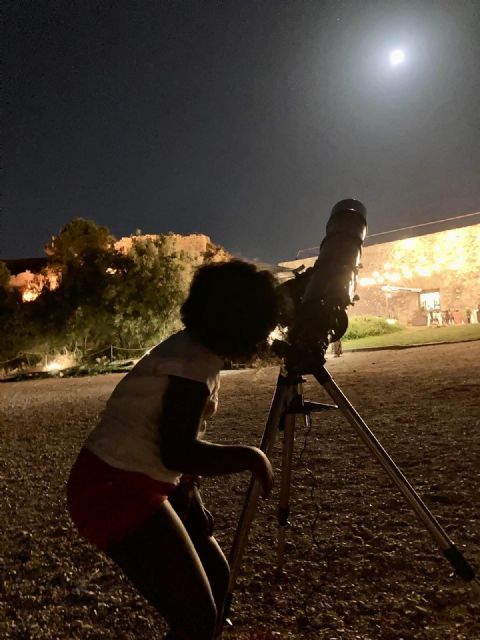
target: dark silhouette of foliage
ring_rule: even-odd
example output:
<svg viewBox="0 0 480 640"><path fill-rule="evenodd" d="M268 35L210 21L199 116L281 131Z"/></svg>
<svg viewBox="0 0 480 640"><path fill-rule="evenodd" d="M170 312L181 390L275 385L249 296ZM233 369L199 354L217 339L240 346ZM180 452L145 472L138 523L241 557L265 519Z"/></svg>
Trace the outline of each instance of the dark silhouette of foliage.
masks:
<svg viewBox="0 0 480 640"><path fill-rule="evenodd" d="M17 352L22 333L21 310L21 298L19 293L14 289L10 285L11 274L4 262L0 261L0 360L6 360L15 356Z"/></svg>
<svg viewBox="0 0 480 640"><path fill-rule="evenodd" d="M0 260L0 292L10 290L10 283L11 275L9 270L4 262Z"/></svg>
<svg viewBox="0 0 480 640"><path fill-rule="evenodd" d="M44 247L51 266L59 268L63 274L70 267L75 268L86 263L95 251L112 252L115 239L110 233L107 227L99 226L93 221L81 218L76 218L63 227L60 233L52 238L51 242Z"/></svg>
<svg viewBox="0 0 480 640"><path fill-rule="evenodd" d="M48 269L58 277L58 287L45 286L36 300L22 303L19 294L9 288L10 275L5 266L0 263L0 319L3 327L8 327L9 340L3 339L0 355L9 357L25 350L47 353L65 348L71 351L93 351L113 345L129 348L139 348L150 346L166 337L181 326L180 307L186 296L195 266L213 256L204 256L194 260L187 254L176 252L172 235L132 237L132 245L127 254L115 249L115 239L106 227L96 225L93 221L77 218L66 225L45 248L48 258Z"/></svg>

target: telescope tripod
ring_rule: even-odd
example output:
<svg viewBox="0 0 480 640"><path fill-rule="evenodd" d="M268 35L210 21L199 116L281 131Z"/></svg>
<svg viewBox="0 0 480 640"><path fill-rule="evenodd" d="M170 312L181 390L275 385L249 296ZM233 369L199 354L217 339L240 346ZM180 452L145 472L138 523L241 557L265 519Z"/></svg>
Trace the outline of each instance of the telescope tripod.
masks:
<svg viewBox="0 0 480 640"><path fill-rule="evenodd" d="M278 524L277 569L278 574L283 570L286 536L286 531L289 525L290 505L290 493L296 422L297 416L301 416L308 433L311 427L311 414L339 408L336 405L305 401L303 391L303 385L305 381L302 377L298 377L293 386L289 404L281 417L278 427L279 431L283 433L282 456L279 501L277 515Z"/></svg>
<svg viewBox="0 0 480 640"><path fill-rule="evenodd" d="M288 367L280 371L260 446L268 457L272 452L278 433L283 432L282 470L278 513L279 533L277 556L277 570L281 571L283 565L286 529L288 525L290 489L294 439L295 419L296 415L302 415L308 428L311 413L333 409L339 409L406 500L451 564L458 575L464 580L472 583L477 595L480 595L480 582L473 569L430 511L404 475L324 367L321 365L308 370L323 387L335 404L332 405L305 401L303 395L303 377L297 373L289 373ZM234 590L246 544L260 494L260 486L252 476L229 556L230 570L231 571L224 618L228 620Z"/></svg>

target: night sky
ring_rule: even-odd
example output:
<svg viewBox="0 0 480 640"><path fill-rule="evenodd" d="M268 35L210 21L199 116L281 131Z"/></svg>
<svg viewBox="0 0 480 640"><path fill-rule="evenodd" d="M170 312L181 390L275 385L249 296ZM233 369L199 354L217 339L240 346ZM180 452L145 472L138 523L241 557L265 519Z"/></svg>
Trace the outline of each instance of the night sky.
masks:
<svg viewBox="0 0 480 640"><path fill-rule="evenodd" d="M9 3L4 12L7 33L3 40L3 192L0 258L41 257L44 243L73 217L86 217L108 226L117 238L140 229L147 233L204 233L229 250L244 256L272 262L294 258L299 249L319 245L332 204L346 197L358 197L367 206L371 233L480 210L480 0L422 1L270 1L64 0ZM405 50L406 62L392 68L387 55L396 47Z"/></svg>

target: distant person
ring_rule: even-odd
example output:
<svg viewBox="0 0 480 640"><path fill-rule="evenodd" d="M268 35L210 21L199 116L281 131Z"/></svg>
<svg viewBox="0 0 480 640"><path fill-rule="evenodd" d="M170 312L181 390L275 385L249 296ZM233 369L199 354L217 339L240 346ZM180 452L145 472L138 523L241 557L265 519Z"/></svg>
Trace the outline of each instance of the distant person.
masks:
<svg viewBox="0 0 480 640"><path fill-rule="evenodd" d="M454 323L455 325L459 325L463 324L462 315L458 309L455 309L453 313Z"/></svg>
<svg viewBox="0 0 480 640"><path fill-rule="evenodd" d="M471 322L472 313L471 309L467 308L466 311L466 316L467 324L470 324Z"/></svg>
<svg viewBox="0 0 480 640"><path fill-rule="evenodd" d="M430 309L428 312L428 321L427 325L430 326L438 325L439 324L438 315L437 311L434 309Z"/></svg>
<svg viewBox="0 0 480 640"><path fill-rule="evenodd" d="M113 559L141 593L167 621L170 627L168 638L183 640L212 640L220 626L229 577L228 564L213 535L213 519L203 505L198 488L200 476L214 476L250 470L260 483L264 496L268 495L272 486L272 468L265 454L257 447L242 445L219 445L204 440L205 421L216 411L220 369L225 358L246 361L256 354L277 322L277 300L272 274L240 261L206 265L197 271L181 313L185 328L158 345L125 376L113 391L98 425L89 436L72 469L67 488L68 507L73 521L81 535Z"/></svg>
<svg viewBox="0 0 480 640"><path fill-rule="evenodd" d="M342 345L341 340L338 340L332 343L332 350L334 354L334 357L340 357L343 353L343 349Z"/></svg>

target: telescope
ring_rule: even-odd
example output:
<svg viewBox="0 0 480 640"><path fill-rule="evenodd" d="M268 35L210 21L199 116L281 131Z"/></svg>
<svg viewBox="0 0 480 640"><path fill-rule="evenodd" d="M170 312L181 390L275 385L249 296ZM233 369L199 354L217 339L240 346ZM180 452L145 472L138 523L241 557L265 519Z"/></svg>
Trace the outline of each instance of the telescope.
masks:
<svg viewBox="0 0 480 640"><path fill-rule="evenodd" d="M318 257L312 267L302 272L297 272L294 278L278 286L278 290L282 303L280 323L284 330L285 339L274 341L271 347L274 353L283 359L260 447L267 455L271 455L278 433L283 435L282 463L278 515L277 571L282 572L285 547L285 539L290 509L289 502L296 417L301 417L308 431L311 427L311 413L339 409L440 548L458 576L467 582L480 594L480 582L473 569L365 422L324 367L326 352L330 343L339 340L348 328L347 308L358 299L355 293L362 248L367 229L366 209L359 200L347 199L339 202L333 207L326 226L326 235L320 246ZM252 476L229 555L230 579L223 621L230 623L228 617L241 561L260 494L259 483ZM306 401L303 394L304 374L312 375L325 390L335 404L328 404Z"/></svg>
<svg viewBox="0 0 480 640"><path fill-rule="evenodd" d="M287 281L278 287L283 311L280 322L287 330L287 342L275 341L272 345L272 350L278 355L287 359L291 366L302 367L304 373L309 373L305 369L317 368L320 361L324 362L324 356L329 344L338 340L343 336L348 327L347 307L354 304L357 297L355 292L363 242L367 233L366 208L359 200L347 199L339 202L333 207L326 226L326 235L319 248L319 254L313 266L301 273L296 273L295 278Z"/></svg>

